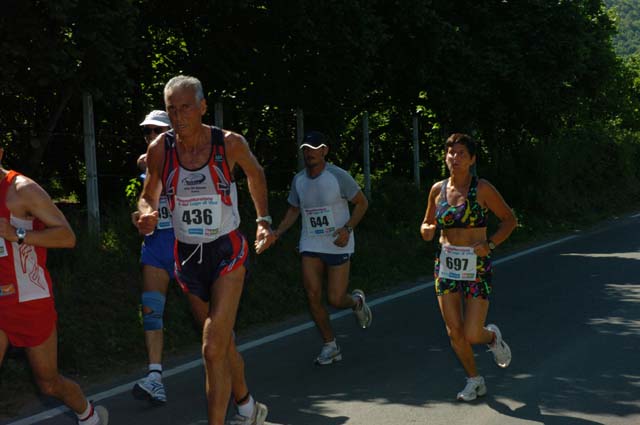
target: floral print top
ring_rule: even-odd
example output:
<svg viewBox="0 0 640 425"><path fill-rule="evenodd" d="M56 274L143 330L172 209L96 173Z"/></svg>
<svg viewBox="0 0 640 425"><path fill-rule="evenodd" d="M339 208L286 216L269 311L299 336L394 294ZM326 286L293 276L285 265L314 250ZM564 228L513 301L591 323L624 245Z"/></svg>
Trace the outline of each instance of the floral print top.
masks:
<svg viewBox="0 0 640 425"><path fill-rule="evenodd" d="M445 179L442 183L441 192L436 209L436 221L437 227L441 229L454 228L479 228L487 226L488 213L488 209L482 207L477 201L477 192L478 178L474 176L471 181L466 199L463 204L456 206L449 205L447 199L447 185L449 179Z"/></svg>

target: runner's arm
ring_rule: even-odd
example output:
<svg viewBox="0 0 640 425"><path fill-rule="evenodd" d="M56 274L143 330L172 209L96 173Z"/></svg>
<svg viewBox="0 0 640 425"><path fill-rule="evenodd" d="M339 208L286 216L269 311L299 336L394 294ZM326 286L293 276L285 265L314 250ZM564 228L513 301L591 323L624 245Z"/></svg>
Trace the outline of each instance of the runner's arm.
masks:
<svg viewBox="0 0 640 425"><path fill-rule="evenodd" d="M356 227L362 219L368 208L368 200L362 191L358 191L354 197L350 201L354 206L350 219L344 225L352 228Z"/></svg>
<svg viewBox="0 0 640 425"><path fill-rule="evenodd" d="M146 163L146 158L147 154L145 153L143 154L141 154L137 160L137 164L138 168L142 171L145 171L147 166Z"/></svg>
<svg viewBox="0 0 640 425"><path fill-rule="evenodd" d="M492 184L482 178L478 184L478 196L480 201L484 201L484 203L496 216L499 220L498 228L495 233L488 238L497 246L506 240L517 226L517 219L513 211L498 191Z"/></svg>
<svg viewBox="0 0 640 425"><path fill-rule="evenodd" d="M225 134L225 148L229 165L232 170L235 164L239 165L247 177L249 191L256 211L257 217L269 217L268 202L268 195L266 177L263 168L251 151L244 137L238 134L226 131ZM271 224L262 220L257 222L256 237L256 246L260 245L257 253L261 253L275 242L275 237L271 229Z"/></svg>
<svg viewBox="0 0 640 425"><path fill-rule="evenodd" d="M245 139L241 135L231 132L226 132L225 139L225 145L231 170L235 164L239 165L247 177L249 191L253 201L257 216L261 217L269 215L268 206L266 177L263 168L251 151Z"/></svg>
<svg viewBox="0 0 640 425"><path fill-rule="evenodd" d="M296 221L300 214L300 208L290 205L288 209L280 223L274 232L277 239L284 234Z"/></svg>
<svg viewBox="0 0 640 425"><path fill-rule="evenodd" d="M147 166L145 179L143 187L138 203L138 210L140 214L138 218L137 225L140 233L145 234L152 233L157 225L158 217L157 209L160 195L162 191L162 169L164 161L164 135L161 135L148 145L146 160Z"/></svg>
<svg viewBox="0 0 640 425"><path fill-rule="evenodd" d="M350 201L354 206L353 211L351 212L349 220L341 227L336 230L333 235L335 238L333 243L341 248L348 244L350 237L350 232L348 228L353 229L362 219L368 207L368 201L365 195L364 195L360 189Z"/></svg>
<svg viewBox="0 0 640 425"><path fill-rule="evenodd" d="M71 248L75 246L76 240L75 235L63 213L59 210L45 190L32 180L20 175L16 180L15 187L17 198L17 206L24 215L37 218L45 224L45 229L39 230L27 230L24 240L25 244L49 248ZM17 242L16 228L5 219L0 219L0 236L9 241Z"/></svg>
<svg viewBox="0 0 640 425"><path fill-rule="evenodd" d="M441 190L441 183L439 182L433 185L430 191L425 216L421 224L420 229L420 233L424 241L431 241L435 234L436 228L435 213L436 201L439 194Z"/></svg>

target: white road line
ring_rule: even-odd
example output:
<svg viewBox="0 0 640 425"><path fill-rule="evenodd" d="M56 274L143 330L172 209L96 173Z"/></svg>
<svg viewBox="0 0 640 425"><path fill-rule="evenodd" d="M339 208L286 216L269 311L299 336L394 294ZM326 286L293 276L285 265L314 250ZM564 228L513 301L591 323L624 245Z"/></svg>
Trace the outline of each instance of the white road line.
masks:
<svg viewBox="0 0 640 425"><path fill-rule="evenodd" d="M494 264L498 264L510 261L517 258L524 256L543 249L574 239L581 235L573 235L561 239L538 246L519 252L497 260L492 262Z"/></svg>
<svg viewBox="0 0 640 425"><path fill-rule="evenodd" d="M237 349L241 352L270 343L314 327L314 323L310 321L258 339L239 345ZM435 281L431 281L375 299L368 303L371 307L392 301L398 298L412 294L433 286ZM43 420L51 418L69 411L67 407L61 406L5 425L31 425ZM504 263L515 259L579 237L581 235L574 235L525 250L494 261L494 264ZM130 391L132 387L137 381L133 381L87 397L87 398L96 402ZM202 366L202 360L198 359L170 369L163 371L163 377L169 377L197 367ZM351 310L343 310L330 315L332 321L351 314ZM640 217L640 213L630 217L634 218Z"/></svg>

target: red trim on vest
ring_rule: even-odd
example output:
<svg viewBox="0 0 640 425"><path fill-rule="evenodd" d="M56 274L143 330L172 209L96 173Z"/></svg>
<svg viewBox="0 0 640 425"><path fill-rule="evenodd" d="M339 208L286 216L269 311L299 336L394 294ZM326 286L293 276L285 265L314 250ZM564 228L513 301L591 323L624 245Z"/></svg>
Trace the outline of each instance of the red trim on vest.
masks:
<svg viewBox="0 0 640 425"><path fill-rule="evenodd" d="M211 133L211 141L212 149L207 164L201 168L206 166L209 170L216 191L220 196L223 203L228 206L232 206L231 191L231 185L233 181L232 175L226 159L226 154L222 130L216 127L210 127ZM165 162L162 177L163 191L168 195L169 201L169 207L173 213L175 205L175 195L177 192L178 179L180 164L177 154L175 133L169 135L165 132ZM217 135L221 135L221 140L217 140ZM171 174L175 169L175 173ZM218 173L221 172L222 176Z"/></svg>
<svg viewBox="0 0 640 425"><path fill-rule="evenodd" d="M20 255L20 252L15 252L12 242L5 240L5 244L7 251L7 255L0 258L0 282L2 282L2 292L0 292L0 304L7 305L19 303L19 289L16 274L14 259L14 255ZM13 184L16 177L22 174L11 169L0 183L0 217L4 218L9 222L11 218L11 213L7 206L6 198L9 189ZM49 298L53 298L53 291L51 278L46 267L47 253L47 249L39 246L31 246L35 252L38 266L44 270L44 274L49 290ZM32 230L42 230L46 227L44 223L35 217L32 221ZM27 245L22 245L23 249L26 249Z"/></svg>

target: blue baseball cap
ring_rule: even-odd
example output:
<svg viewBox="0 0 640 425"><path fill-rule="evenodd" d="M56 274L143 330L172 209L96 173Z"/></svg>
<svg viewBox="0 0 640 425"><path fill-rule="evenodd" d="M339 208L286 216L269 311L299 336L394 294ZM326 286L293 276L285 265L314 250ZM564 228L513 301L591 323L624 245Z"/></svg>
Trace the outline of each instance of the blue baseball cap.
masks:
<svg viewBox="0 0 640 425"><path fill-rule="evenodd" d="M324 147L328 147L325 135L323 133L316 131L311 131L306 133L304 138L300 146L300 150L305 147L308 147L312 149L318 149Z"/></svg>

